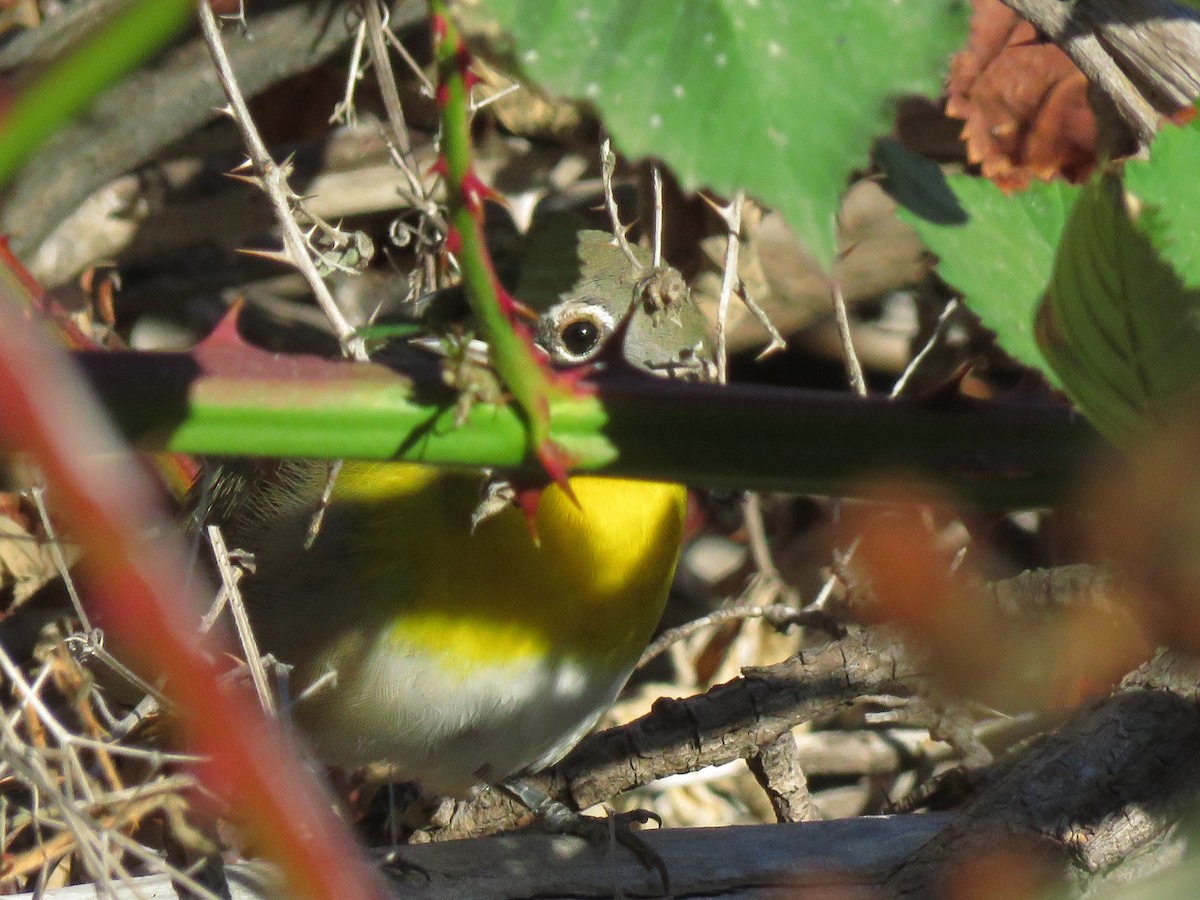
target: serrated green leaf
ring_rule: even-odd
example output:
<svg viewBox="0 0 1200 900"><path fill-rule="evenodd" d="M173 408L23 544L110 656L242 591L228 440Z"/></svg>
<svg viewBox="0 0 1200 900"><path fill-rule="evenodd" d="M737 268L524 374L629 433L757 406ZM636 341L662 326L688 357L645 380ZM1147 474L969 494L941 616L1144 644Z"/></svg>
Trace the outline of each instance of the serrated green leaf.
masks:
<svg viewBox="0 0 1200 900"><path fill-rule="evenodd" d="M1200 117L1182 127L1168 125L1153 139L1148 160L1131 160L1125 165L1124 182L1127 190L1143 206L1138 221L1160 255L1174 266L1188 287L1200 287L1200 181L1197 177L1197 165L1200 161Z"/></svg>
<svg viewBox="0 0 1200 900"><path fill-rule="evenodd" d="M1200 291L1186 288L1176 271L1157 254L1150 238L1129 215L1120 183L1111 176L1091 183L1080 195L1064 230L1052 278L1038 321L1039 345L1058 373L1067 392L1104 435L1120 445L1138 441L1193 397L1200 380Z"/></svg>
<svg viewBox="0 0 1200 900"><path fill-rule="evenodd" d="M870 141L890 127L889 99L904 94L938 92L948 56L965 39L970 6L962 0L694 0L487 0L479 7L516 40L515 58L532 79L552 93L586 99L596 105L617 145L625 154L663 158L687 188L707 187L727 194L740 187L779 210L826 269L835 255L835 217L847 174L866 160Z"/></svg>
<svg viewBox="0 0 1200 900"><path fill-rule="evenodd" d="M938 167L894 145L882 144L879 155L896 198L905 204L899 211L900 217L914 228L926 246L938 256L941 277L963 294L964 302L997 337L1000 347L1019 361L1041 372L1057 387L1060 381L1034 340L1034 318L1043 293L1053 270L1056 247L1080 188L1060 182L1036 182L1020 194L1009 196L985 179L962 175L944 176Z"/></svg>

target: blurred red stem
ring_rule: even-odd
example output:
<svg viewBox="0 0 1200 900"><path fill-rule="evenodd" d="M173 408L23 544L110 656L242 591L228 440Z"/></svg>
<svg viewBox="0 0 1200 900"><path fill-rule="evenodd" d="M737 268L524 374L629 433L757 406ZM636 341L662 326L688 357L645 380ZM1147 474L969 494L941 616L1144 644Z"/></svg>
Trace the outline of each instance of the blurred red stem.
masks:
<svg viewBox="0 0 1200 900"><path fill-rule="evenodd" d="M209 786L247 820L263 852L282 865L291 895L335 898L383 896L350 835L334 815L328 798L305 772L276 725L262 716L244 691L219 687L212 652L206 653L194 626L202 600L184 595L187 582L183 548L161 513L162 501L99 409L88 386L45 333L10 269L0 272L0 384L0 415L5 443L36 458L52 488L57 511L85 550L86 576L100 611L126 645L134 647L153 670L167 673L169 690L183 711L183 725L195 749L210 758L202 773ZM156 535L152 547L146 535Z"/></svg>

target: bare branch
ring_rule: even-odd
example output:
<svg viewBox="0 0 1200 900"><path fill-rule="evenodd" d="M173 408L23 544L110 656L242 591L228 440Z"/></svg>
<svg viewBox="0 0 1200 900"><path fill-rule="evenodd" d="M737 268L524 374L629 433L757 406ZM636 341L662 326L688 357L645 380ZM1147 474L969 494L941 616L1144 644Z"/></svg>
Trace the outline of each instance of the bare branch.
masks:
<svg viewBox="0 0 1200 900"><path fill-rule="evenodd" d="M842 344L844 358L850 385L854 393L860 397L867 397L868 389L863 370L854 347L846 302L840 286L835 279L829 283L838 331Z"/></svg>
<svg viewBox="0 0 1200 900"><path fill-rule="evenodd" d="M355 329L345 317L317 268L307 248L307 242L293 215L293 204L298 200L288 185L286 174L270 155L252 119L222 42L217 21L207 0L197 0L201 29L229 103L232 117L240 130L261 187L271 201L290 261L303 275L317 302L330 322L346 356L361 360L367 360L366 348Z"/></svg>
<svg viewBox="0 0 1200 900"><path fill-rule="evenodd" d="M239 583L243 573L232 562L219 526L208 525L206 532L222 582L222 590L226 597L245 656L255 690L261 705L268 714L276 715L277 711L273 693L268 682L263 662L244 603L240 594Z"/></svg>
<svg viewBox="0 0 1200 900"><path fill-rule="evenodd" d="M606 138L602 141L601 148L602 176L606 206L611 222L615 242L635 270L641 270L642 266L628 240L625 226L622 224L613 189L612 181L616 165L616 157L612 150L610 140Z"/></svg>

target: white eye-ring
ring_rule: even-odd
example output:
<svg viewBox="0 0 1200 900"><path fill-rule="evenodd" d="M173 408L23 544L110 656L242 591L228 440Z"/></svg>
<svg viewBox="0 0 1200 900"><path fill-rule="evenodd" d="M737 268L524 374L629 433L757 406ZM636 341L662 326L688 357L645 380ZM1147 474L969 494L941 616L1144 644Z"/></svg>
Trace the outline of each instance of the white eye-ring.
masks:
<svg viewBox="0 0 1200 900"><path fill-rule="evenodd" d="M578 364L589 361L597 355L616 326L613 316L606 308L598 304L584 301L571 301L557 306L544 315L538 329L538 342L557 364Z"/></svg>

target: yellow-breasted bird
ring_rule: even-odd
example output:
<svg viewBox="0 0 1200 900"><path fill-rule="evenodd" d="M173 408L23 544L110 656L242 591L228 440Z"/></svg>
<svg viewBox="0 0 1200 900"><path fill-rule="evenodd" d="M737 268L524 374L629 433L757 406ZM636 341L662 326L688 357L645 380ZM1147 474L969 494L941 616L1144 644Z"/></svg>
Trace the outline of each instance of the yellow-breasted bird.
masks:
<svg viewBox="0 0 1200 900"><path fill-rule="evenodd" d="M524 512L510 505L471 528L484 476L412 464L349 462L342 468L315 542L306 550L305 537L326 481L326 465L289 461L247 492L225 524L228 543L254 553L256 570L242 585L261 648L292 666L293 716L328 763L349 767L382 762L434 792L460 796L476 785L553 764L571 748L612 704L651 637L661 614L679 554L687 499L681 485L579 475L569 478L573 498L553 483L540 492L532 532ZM523 265L517 296L539 314L535 338L556 366L586 365L605 358L658 374L706 377L712 363L702 317L675 270L636 267L600 232L561 231L544 237Z"/></svg>

